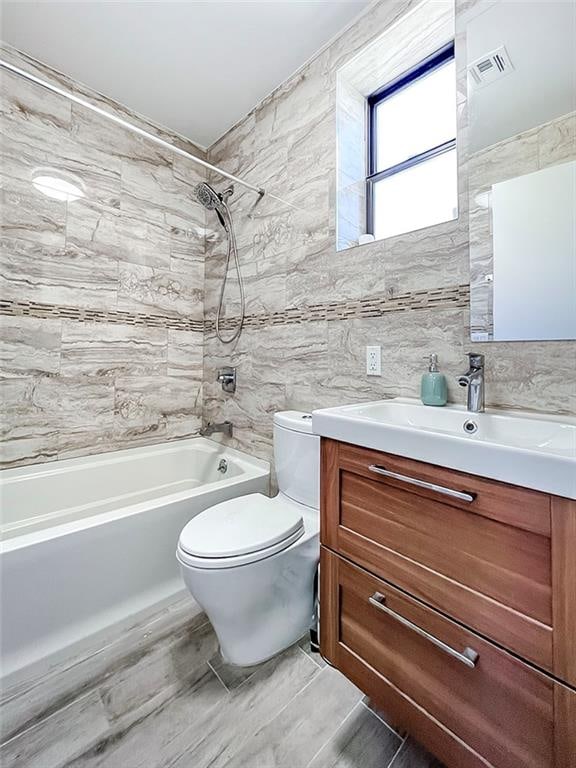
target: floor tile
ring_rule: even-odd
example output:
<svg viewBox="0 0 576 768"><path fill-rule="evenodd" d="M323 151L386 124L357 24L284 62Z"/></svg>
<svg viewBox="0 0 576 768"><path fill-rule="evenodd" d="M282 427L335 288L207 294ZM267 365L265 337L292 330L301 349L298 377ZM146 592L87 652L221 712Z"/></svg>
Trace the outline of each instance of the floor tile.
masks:
<svg viewBox="0 0 576 768"><path fill-rule="evenodd" d="M367 696L364 696L363 703L367 708L373 712L390 728L394 731L403 739L407 734L406 730L401 726L395 722L393 717L388 714L384 709L380 707Z"/></svg>
<svg viewBox="0 0 576 768"><path fill-rule="evenodd" d="M390 729L366 707L360 703L343 723L340 728L309 764L309 768L377 768L385 768L396 754L402 742L399 736Z"/></svg>
<svg viewBox="0 0 576 768"><path fill-rule="evenodd" d="M297 648L293 648L267 662L253 675L230 693L226 702L212 715L198 720L189 729L190 733L181 734L185 743L192 737L196 740L170 768L222 768L264 724L276 716L312 681L322 674L318 667ZM248 760L242 768L253 767Z"/></svg>
<svg viewBox="0 0 576 768"><path fill-rule="evenodd" d="M104 739L91 750L69 764L66 768L160 768L171 763L175 757L174 743L195 721L210 717L212 712L228 695L225 689L209 667L205 664L203 673L190 688L180 692L180 694L125 730L117 730ZM181 741L178 749L183 752L183 746Z"/></svg>
<svg viewBox="0 0 576 768"><path fill-rule="evenodd" d="M249 678L267 662L247 667L240 666L227 663L222 657L219 651L208 661L211 667L226 687L230 690L236 688Z"/></svg>
<svg viewBox="0 0 576 768"><path fill-rule="evenodd" d="M326 666L327 662L323 658L320 653L316 651L312 651L311 647L309 634L308 633L302 637L298 643L298 645L305 653L309 655L311 659L315 662L322 668Z"/></svg>
<svg viewBox="0 0 576 768"><path fill-rule="evenodd" d="M91 692L7 742L0 751L0 765L12 768L59 768L92 746L108 732L108 722L100 699L96 692Z"/></svg>
<svg viewBox="0 0 576 768"><path fill-rule="evenodd" d="M412 739L408 739L391 764L389 768L446 768L443 764Z"/></svg>
<svg viewBox="0 0 576 768"><path fill-rule="evenodd" d="M337 671L327 666L272 720L262 726L254 736L225 763L227 768L304 768L321 748L334 734L348 715L360 701L362 695L358 689Z"/></svg>

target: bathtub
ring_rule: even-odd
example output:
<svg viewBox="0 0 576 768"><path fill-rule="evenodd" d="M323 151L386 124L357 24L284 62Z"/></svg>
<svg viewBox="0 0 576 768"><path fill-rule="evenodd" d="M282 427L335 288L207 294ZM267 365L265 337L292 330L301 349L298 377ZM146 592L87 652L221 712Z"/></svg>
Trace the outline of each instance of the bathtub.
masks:
<svg viewBox="0 0 576 768"><path fill-rule="evenodd" d="M8 470L0 472L0 499L2 506L2 541L0 545L0 609L2 680L7 681L19 673L72 653L88 638L182 595L183 586L175 556L180 531L191 518L214 503L253 492L269 493L269 464L201 437L181 441ZM217 469L224 459L226 472Z"/></svg>

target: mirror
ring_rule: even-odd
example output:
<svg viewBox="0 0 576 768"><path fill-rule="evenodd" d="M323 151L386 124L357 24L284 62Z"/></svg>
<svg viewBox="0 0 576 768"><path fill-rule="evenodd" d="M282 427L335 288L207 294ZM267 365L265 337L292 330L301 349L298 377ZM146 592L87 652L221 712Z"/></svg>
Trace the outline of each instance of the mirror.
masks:
<svg viewBox="0 0 576 768"><path fill-rule="evenodd" d="M576 338L576 4L570 1L514 2L498 0L479 4L465 16L467 59L469 125L469 201L471 289L471 336L474 341L560 340Z"/></svg>

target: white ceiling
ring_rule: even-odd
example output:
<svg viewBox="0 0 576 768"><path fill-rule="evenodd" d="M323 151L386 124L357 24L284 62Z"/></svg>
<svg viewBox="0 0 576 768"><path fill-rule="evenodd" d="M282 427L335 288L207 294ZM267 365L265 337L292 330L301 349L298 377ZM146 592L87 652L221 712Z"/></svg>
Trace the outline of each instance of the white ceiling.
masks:
<svg viewBox="0 0 576 768"><path fill-rule="evenodd" d="M69 2L2 0L2 40L151 119L191 139L201 146L208 147L341 30L368 5L368 0L237 0L204 2L193 0L167 1L110 0Z"/></svg>

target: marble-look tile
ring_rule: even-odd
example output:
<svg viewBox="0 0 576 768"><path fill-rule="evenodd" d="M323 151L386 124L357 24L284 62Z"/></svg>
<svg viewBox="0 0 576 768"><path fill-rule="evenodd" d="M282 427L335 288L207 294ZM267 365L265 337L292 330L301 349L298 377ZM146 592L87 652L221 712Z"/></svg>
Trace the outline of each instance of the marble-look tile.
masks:
<svg viewBox="0 0 576 768"><path fill-rule="evenodd" d="M114 427L117 437L126 439L160 435L167 439L179 437L192 436L201 425L201 385L187 377L163 376L136 376L115 378Z"/></svg>
<svg viewBox="0 0 576 768"><path fill-rule="evenodd" d="M125 376L166 374L167 366L167 329L119 324L85 323L64 320L62 330L61 369L62 375Z"/></svg>
<svg viewBox="0 0 576 768"><path fill-rule="evenodd" d="M411 739L408 739L402 747L395 759L391 763L389 768L445 768L441 762L436 758Z"/></svg>
<svg viewBox="0 0 576 768"><path fill-rule="evenodd" d="M464 312L460 309L445 309L437 308L391 313L381 317L330 322L328 326L328 346L331 368L328 387L322 393L333 404L394 396L419 397L420 378L425 368L425 355L435 352L439 357L440 368L446 375L450 400L460 402L463 396L461 388L457 386L456 377L465 361L460 330L464 324ZM369 343L379 343L382 348L382 377L368 377L365 373L365 346Z"/></svg>
<svg viewBox="0 0 576 768"><path fill-rule="evenodd" d="M66 221L66 241L67 251L77 254L80 259L90 257L94 263L114 263L120 254L120 236L119 232L120 214L116 208L98 205L86 200L77 200L68 206Z"/></svg>
<svg viewBox="0 0 576 768"><path fill-rule="evenodd" d="M100 255L95 259L92 253L73 248L51 248L24 240L2 237L0 241L0 285L3 298L15 301L27 301L97 309L115 308L117 298L118 276L118 265L117 260Z"/></svg>
<svg viewBox="0 0 576 768"><path fill-rule="evenodd" d="M469 351L474 351L484 354L486 358L486 405L502 408L518 408L558 414L576 414L576 389L573 384L576 379L576 356L574 352L574 343L569 341L548 341L544 342L517 343L493 342L488 345L475 343L469 344ZM467 329L464 338L469 338Z"/></svg>
<svg viewBox="0 0 576 768"><path fill-rule="evenodd" d="M127 311L147 311L153 314L169 312L184 315L190 319L202 319L203 296L202 287L195 284L186 273L175 273L161 269L157 269L121 261L119 269L118 300L118 308Z"/></svg>
<svg viewBox="0 0 576 768"><path fill-rule="evenodd" d="M203 373L203 345L204 341L202 331L187 331L172 329L168 329L167 372L169 376L186 376L201 382Z"/></svg>
<svg viewBox="0 0 576 768"><path fill-rule="evenodd" d="M0 316L0 373L2 377L12 377L33 376L45 374L56 375L60 369L60 356L62 323L61 319L44 319L22 316Z"/></svg>
<svg viewBox="0 0 576 768"><path fill-rule="evenodd" d="M482 150L470 156L468 163L469 182L471 189L479 189L512 178L538 170L538 154L539 150L538 129L535 128Z"/></svg>
<svg viewBox="0 0 576 768"><path fill-rule="evenodd" d="M62 429L76 430L112 427L114 392L112 383L88 377L39 376L34 378L6 379L0 382L2 390L1 407L3 458L4 462L14 462L19 455L23 463L39 460L46 454L50 457L57 453L59 433Z"/></svg>
<svg viewBox="0 0 576 768"><path fill-rule="evenodd" d="M170 228L165 224L147 220L137 216L122 213L118 225L120 249L119 254L124 262L145 267L151 272L151 268L166 270L170 268L171 258L171 245Z"/></svg>
<svg viewBox="0 0 576 768"><path fill-rule="evenodd" d="M249 766L266 768L306 766L338 729L360 700L361 692L336 670L326 667L289 703L279 715L262 724L254 736L224 764L229 768ZM321 700L323 707L313 705Z"/></svg>
<svg viewBox="0 0 576 768"><path fill-rule="evenodd" d="M36 189L29 180L23 181L5 176L0 176L0 203L2 211L1 228L2 237L27 241L37 246L44 246L55 249L64 247L65 241L66 202L48 197Z"/></svg>
<svg viewBox="0 0 576 768"><path fill-rule="evenodd" d="M469 261L468 228L464 218L461 222L448 222L391 238L385 241L385 251L382 264L385 277L386 288L395 294L462 284L468 282Z"/></svg>
<svg viewBox="0 0 576 768"><path fill-rule="evenodd" d="M538 134L538 145L539 167L545 168L555 164L576 159L576 113L572 113L542 126Z"/></svg>
<svg viewBox="0 0 576 768"><path fill-rule="evenodd" d="M42 408L37 408L34 402L36 388L40 380L38 377L0 378L0 466L4 468L12 466L51 461L57 457L57 428Z"/></svg>
<svg viewBox="0 0 576 768"><path fill-rule="evenodd" d="M108 730L108 723L101 700L96 692L91 692L85 696L77 699L68 706L60 710L30 729L12 739L0 748L0 757L2 764L14 768L60 768L95 744Z"/></svg>
<svg viewBox="0 0 576 768"><path fill-rule="evenodd" d="M397 752L402 743L401 739L367 708L359 704L342 724L338 730L313 759L309 764L309 768L354 768L358 766L365 768L382 768L388 765Z"/></svg>

